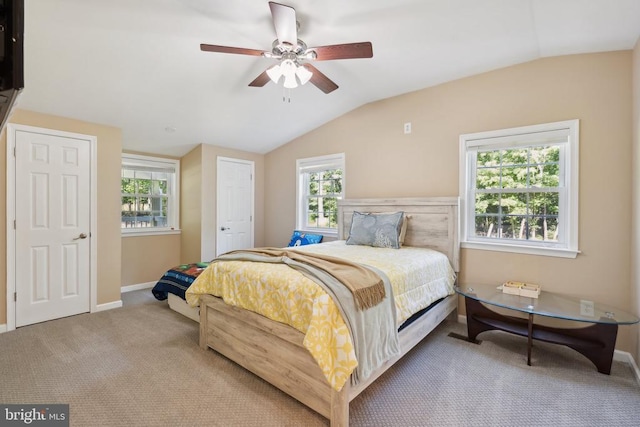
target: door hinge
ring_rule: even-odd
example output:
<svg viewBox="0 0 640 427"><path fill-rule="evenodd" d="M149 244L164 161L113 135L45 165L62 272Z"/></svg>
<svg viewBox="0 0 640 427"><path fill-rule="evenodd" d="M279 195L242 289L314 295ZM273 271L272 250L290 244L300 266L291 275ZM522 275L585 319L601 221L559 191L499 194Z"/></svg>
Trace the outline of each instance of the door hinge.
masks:
<svg viewBox="0 0 640 427"><path fill-rule="evenodd" d="M14 302L18 301L17 300L17 292L14 292Z"/></svg>
<svg viewBox="0 0 640 427"><path fill-rule="evenodd" d="M13 221L13 227L15 231L16 228L16 220Z"/></svg>
<svg viewBox="0 0 640 427"><path fill-rule="evenodd" d="M16 148L14 145L13 152L14 157L16 157Z"/></svg>

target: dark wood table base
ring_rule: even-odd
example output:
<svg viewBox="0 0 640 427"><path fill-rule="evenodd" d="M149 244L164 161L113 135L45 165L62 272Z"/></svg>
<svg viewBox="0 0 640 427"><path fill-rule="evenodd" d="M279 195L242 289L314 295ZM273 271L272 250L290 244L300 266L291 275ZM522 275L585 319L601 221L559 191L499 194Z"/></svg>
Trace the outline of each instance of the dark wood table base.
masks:
<svg viewBox="0 0 640 427"><path fill-rule="evenodd" d="M564 345L573 349L588 358L596 367L598 371L604 374L610 374L618 328L618 324L604 323L596 323L590 326L582 328L571 328L565 329L533 324L533 313L526 319L502 315L489 309L478 301L465 296L468 337L469 341L476 341L477 335L485 331L494 330L501 330L528 338L527 351L527 364L531 365L532 340L536 340Z"/></svg>

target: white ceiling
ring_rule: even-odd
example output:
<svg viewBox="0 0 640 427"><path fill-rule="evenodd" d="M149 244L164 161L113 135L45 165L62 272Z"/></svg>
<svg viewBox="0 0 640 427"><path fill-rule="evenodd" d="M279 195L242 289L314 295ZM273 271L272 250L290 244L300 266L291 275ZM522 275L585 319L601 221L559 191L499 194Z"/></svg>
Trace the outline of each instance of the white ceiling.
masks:
<svg viewBox="0 0 640 427"><path fill-rule="evenodd" d="M200 43L269 50L275 35L267 0L25 0L25 88L17 104L21 108L115 126L123 130L123 149L180 156L201 142L263 154L363 104L486 71L548 56L633 48L640 35L640 0L280 0L295 8L300 25L299 36L309 47L364 41L372 41L374 58L315 62L314 66L339 85L339 89L327 95L310 84L290 91L291 103L282 101L284 89L270 82L263 88L248 87L248 83L276 61L260 57L201 52Z"/></svg>

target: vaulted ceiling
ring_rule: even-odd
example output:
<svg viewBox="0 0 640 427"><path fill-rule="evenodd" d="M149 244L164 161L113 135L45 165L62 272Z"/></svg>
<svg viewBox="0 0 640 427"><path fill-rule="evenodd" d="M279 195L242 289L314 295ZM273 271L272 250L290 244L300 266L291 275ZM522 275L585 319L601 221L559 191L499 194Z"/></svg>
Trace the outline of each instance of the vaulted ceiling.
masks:
<svg viewBox="0 0 640 427"><path fill-rule="evenodd" d="M214 44L270 51L276 36L267 0L27 0L25 6L25 88L17 103L20 108L115 126L123 130L123 149L180 156L201 142L263 154L361 105L479 73L548 56L632 49L640 36L640 0L281 0L295 9L299 27L298 37L313 46L369 41L373 44L373 58L314 62L314 66L340 87L327 95L311 84L289 90L270 82L260 89L247 85L276 61L262 57L201 52L200 43Z"/></svg>

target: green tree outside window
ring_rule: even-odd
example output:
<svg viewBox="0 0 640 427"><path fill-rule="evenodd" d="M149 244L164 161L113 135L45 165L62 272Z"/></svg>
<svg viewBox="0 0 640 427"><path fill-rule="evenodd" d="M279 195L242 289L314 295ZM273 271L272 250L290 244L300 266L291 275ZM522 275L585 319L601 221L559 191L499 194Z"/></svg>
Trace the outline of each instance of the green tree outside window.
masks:
<svg viewBox="0 0 640 427"><path fill-rule="evenodd" d="M558 241L559 230L558 225L560 181L560 151L558 146L550 145L478 152L476 165L475 222L475 235L492 238L541 241Z"/></svg>

